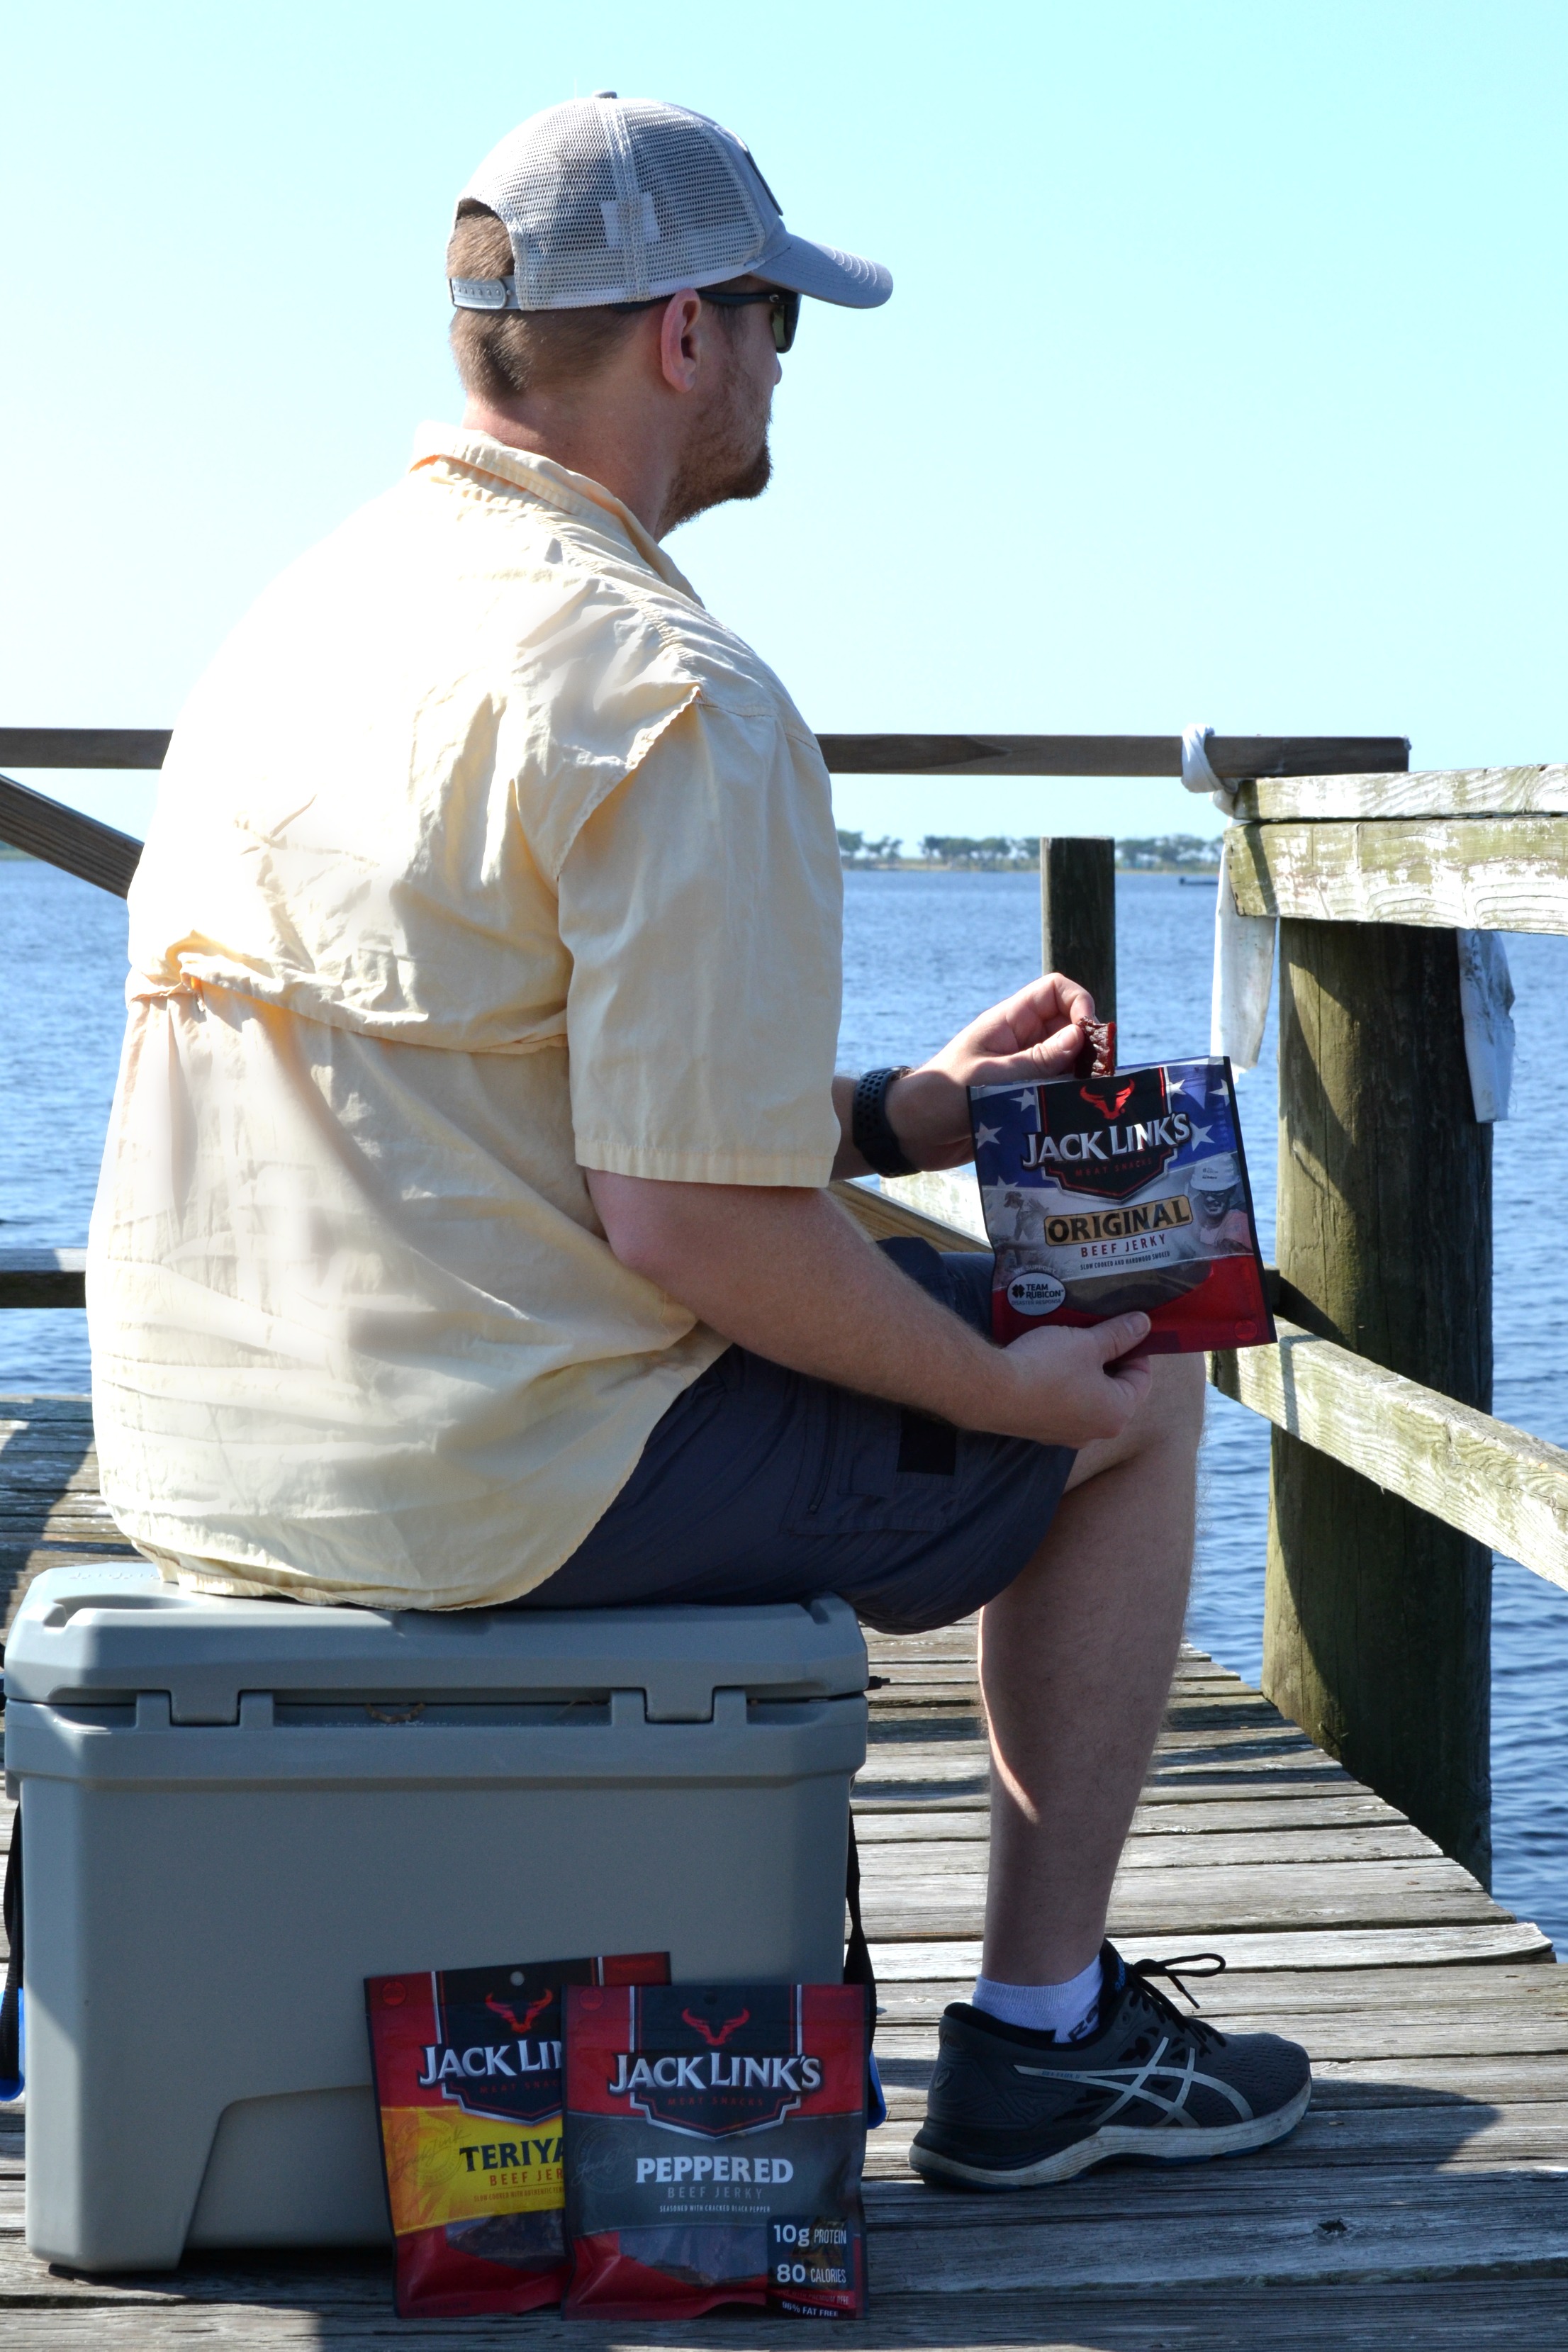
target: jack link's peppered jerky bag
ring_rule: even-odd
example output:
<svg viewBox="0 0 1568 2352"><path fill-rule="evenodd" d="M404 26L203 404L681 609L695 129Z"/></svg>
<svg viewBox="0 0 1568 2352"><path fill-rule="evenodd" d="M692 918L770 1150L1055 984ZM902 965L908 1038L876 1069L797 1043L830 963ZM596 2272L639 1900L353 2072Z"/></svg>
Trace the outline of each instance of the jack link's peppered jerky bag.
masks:
<svg viewBox="0 0 1568 2352"><path fill-rule="evenodd" d="M865 2143L869 1998L864 1985L741 1985L570 1990L566 2029L567 2229L574 2258L566 2315L619 2320L692 2317L723 2303L743 2303L812 2317L861 2317L867 2298L861 2186Z"/></svg>
<svg viewBox="0 0 1568 2352"><path fill-rule="evenodd" d="M1051 1325L1089 1325L1133 1309L1147 1312L1153 1327L1140 1353L1227 1349L1273 1341L1229 1061L1209 1058L1124 1070L1115 1075L970 1088L976 1168L987 1234L995 1253L992 1328L1000 1344Z"/></svg>
<svg viewBox="0 0 1568 2352"><path fill-rule="evenodd" d="M562 1988L668 1982L668 1955L637 1955L367 1979L367 2013L395 2251L395 2308L405 2318L521 2312L560 2300L570 2269L563 2221Z"/></svg>

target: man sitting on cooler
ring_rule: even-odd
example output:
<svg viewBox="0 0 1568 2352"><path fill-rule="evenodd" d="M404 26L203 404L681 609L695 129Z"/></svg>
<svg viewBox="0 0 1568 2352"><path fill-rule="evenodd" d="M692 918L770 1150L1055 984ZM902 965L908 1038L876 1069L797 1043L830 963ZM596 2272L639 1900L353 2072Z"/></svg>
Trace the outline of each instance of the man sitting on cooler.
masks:
<svg viewBox="0 0 1568 2352"><path fill-rule="evenodd" d="M995 1762L984 1976L942 2023L942 2059L913 2161L931 2179L1010 2186L1062 2177L1118 2151L1186 2157L1260 2146L1291 2127L1309 2097L1306 2054L1272 2036L1229 2040L1182 2017L1103 1937L1110 1885L1171 1685L1191 1560L1202 1368L1194 1358L1132 1359L1145 1318L991 1343L988 1260L871 1246L827 1193L829 1176L965 1163L969 1082L1057 1075L1075 1061L1094 1007L1070 978L1049 974L981 1017L919 1068L836 1076L841 882L827 776L813 734L766 664L701 604L661 544L689 516L765 488L770 404L806 296L864 310L891 291L883 268L793 235L743 143L696 113L604 93L535 115L483 163L458 204L448 259L465 422L421 430L408 474L278 579L228 640L181 716L132 897L129 1034L89 1248L95 1408L105 1493L120 1526L169 1577L204 1591L401 1608L776 1601L838 1591L875 1627L916 1632L981 1611L981 1677ZM377 315L355 280L368 368L321 433L357 469L353 418L371 383ZM959 435L942 453L948 480L984 462Z"/></svg>

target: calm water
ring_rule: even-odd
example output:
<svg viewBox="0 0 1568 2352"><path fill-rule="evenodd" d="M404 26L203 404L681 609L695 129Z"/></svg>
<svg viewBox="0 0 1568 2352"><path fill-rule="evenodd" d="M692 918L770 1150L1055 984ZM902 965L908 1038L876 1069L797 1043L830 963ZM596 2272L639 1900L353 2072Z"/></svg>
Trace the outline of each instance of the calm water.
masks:
<svg viewBox="0 0 1568 2352"><path fill-rule="evenodd" d="M0 1246L83 1242L122 1028L124 908L105 895L42 866L0 859ZM1038 885L1031 875L848 874L843 1060L847 1066L921 1057L975 1012L1023 984L1038 968ZM1568 1386L1560 1360L1561 1335L1568 1327L1568 1265L1542 1252L1540 1237L1556 1231L1564 1151L1551 1082L1568 1053L1568 939L1510 939L1519 1043L1512 1120L1496 1130L1496 1412L1556 1443L1568 1444ZM1537 1921L1568 1951L1568 1595L1500 1559L1494 1586L1494 1883L1500 1901ZM1268 1445L1265 1424L1211 1392L1192 1638L1256 1683L1259 1672ZM1206 1048L1213 891L1164 877L1126 877L1119 883L1120 1047L1126 1061L1190 1055ZM0 1391L85 1390L89 1378L84 1318L77 1314L0 1314ZM1264 1062L1240 1082L1242 1113L1266 1251L1272 1251L1276 1087L1272 1024Z"/></svg>

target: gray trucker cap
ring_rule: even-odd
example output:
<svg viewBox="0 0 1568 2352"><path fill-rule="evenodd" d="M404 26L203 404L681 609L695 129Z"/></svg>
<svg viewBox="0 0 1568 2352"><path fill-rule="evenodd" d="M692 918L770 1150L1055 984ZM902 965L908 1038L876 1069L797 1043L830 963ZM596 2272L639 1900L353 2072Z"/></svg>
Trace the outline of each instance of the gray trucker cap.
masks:
<svg viewBox="0 0 1568 2352"><path fill-rule="evenodd" d="M885 267L788 233L776 202L742 141L713 121L675 105L603 93L545 109L508 134L478 168L461 195L497 213L509 229L515 273L506 279L452 279L452 300L463 309L542 310L641 301L752 273L784 288L847 307L872 308L888 300L893 282Z"/></svg>

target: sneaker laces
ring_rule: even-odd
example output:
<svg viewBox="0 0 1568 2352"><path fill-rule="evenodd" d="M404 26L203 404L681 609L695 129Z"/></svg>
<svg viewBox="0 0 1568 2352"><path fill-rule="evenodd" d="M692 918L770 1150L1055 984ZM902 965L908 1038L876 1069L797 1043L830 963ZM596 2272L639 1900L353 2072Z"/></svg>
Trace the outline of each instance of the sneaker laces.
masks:
<svg viewBox="0 0 1568 2352"><path fill-rule="evenodd" d="M1193 2012L1198 2011L1199 2003L1184 1979L1189 1973L1203 1978L1215 1978L1226 1969L1226 1959L1218 1953L1206 1952L1163 1960L1147 1958L1126 1965L1129 1986L1135 1983L1141 1995L1163 2021L1175 2025L1196 2041L1200 2049L1216 2046L1223 2038L1217 2028L1184 2014L1169 1996L1151 1980L1161 1976L1173 1984Z"/></svg>

